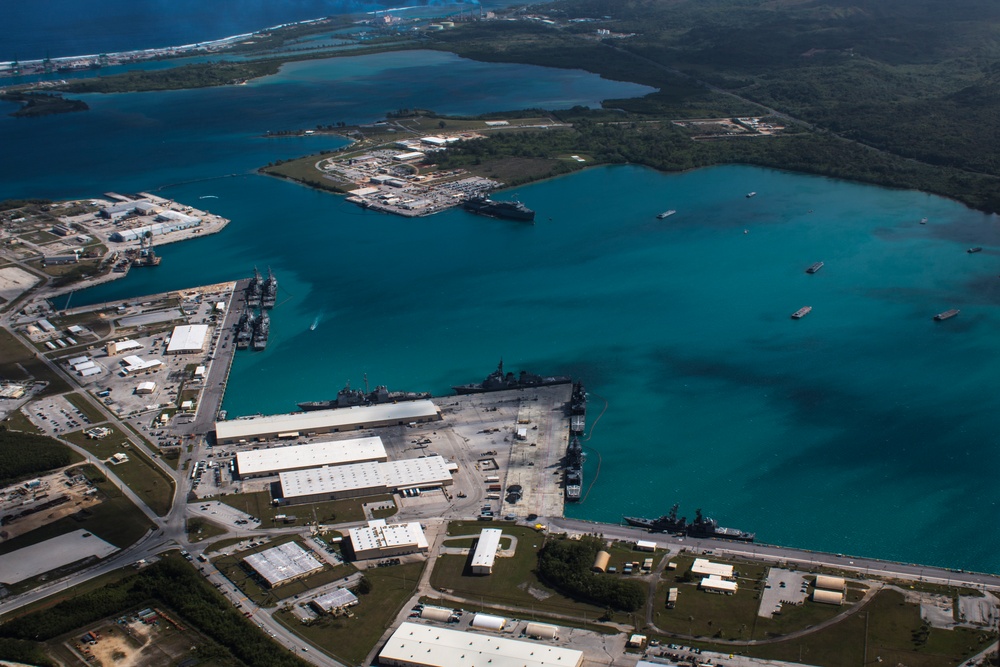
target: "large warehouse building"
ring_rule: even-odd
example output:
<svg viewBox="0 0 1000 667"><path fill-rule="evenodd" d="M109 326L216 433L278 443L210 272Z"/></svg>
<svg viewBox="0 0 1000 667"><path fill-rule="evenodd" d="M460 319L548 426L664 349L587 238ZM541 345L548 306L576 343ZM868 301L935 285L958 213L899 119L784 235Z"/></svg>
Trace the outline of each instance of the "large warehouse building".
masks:
<svg viewBox="0 0 1000 667"><path fill-rule="evenodd" d="M216 437L219 444L233 444L255 440L265 440L279 436L292 437L302 434L315 434L346 431L440 420L441 416L439 408L430 400L419 400L390 404L382 404L298 413L273 415L216 422Z"/></svg>
<svg viewBox="0 0 1000 667"><path fill-rule="evenodd" d="M362 560L372 558L380 558L413 553L427 553L429 546L420 524L416 522L401 524L387 524L383 519L369 521L366 527L349 528L349 540L355 559Z"/></svg>
<svg viewBox="0 0 1000 667"><path fill-rule="evenodd" d="M498 636L464 632L434 626L404 622L392 635L379 655L379 664L403 667L452 667L458 665L466 667L581 667L584 655L582 651L543 644L537 641L521 641Z"/></svg>
<svg viewBox="0 0 1000 667"><path fill-rule="evenodd" d="M236 456L236 468L242 479L272 475L287 471L364 462L387 461L387 456L381 437L367 437L338 441L328 441L250 451L238 452Z"/></svg>
<svg viewBox="0 0 1000 667"><path fill-rule="evenodd" d="M344 465L305 469L280 473L281 502L288 504L310 503L394 492L405 489L425 489L436 488L452 484L451 474L442 456L420 458L387 462L366 462Z"/></svg>
<svg viewBox="0 0 1000 667"><path fill-rule="evenodd" d="M170 340L166 350L166 354L187 354L200 353L204 351L208 334L208 325L183 325L174 327Z"/></svg>
<svg viewBox="0 0 1000 667"><path fill-rule="evenodd" d="M243 561L258 574L268 587L279 586L309 575L322 569L323 565L317 559L295 542L289 542L246 557Z"/></svg>

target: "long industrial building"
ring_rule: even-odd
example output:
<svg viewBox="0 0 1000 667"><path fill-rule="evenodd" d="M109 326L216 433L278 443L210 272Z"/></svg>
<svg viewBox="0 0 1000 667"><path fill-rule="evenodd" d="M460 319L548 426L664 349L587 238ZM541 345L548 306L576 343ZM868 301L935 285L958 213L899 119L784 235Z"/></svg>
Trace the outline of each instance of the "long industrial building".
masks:
<svg viewBox="0 0 1000 667"><path fill-rule="evenodd" d="M394 492L405 489L425 489L436 488L453 484L446 460L439 456L428 457L387 462L365 462L336 466L328 466L283 472L279 476L281 493L280 501L285 504L311 503Z"/></svg>
<svg viewBox="0 0 1000 667"><path fill-rule="evenodd" d="M498 636L452 630L433 625L426 625L404 622L391 636L379 655L379 664L401 667L453 667L457 665L464 667L581 667L584 655L582 651L544 644L537 641L522 641Z"/></svg>
<svg viewBox="0 0 1000 667"><path fill-rule="evenodd" d="M236 468L240 477L244 479L272 475L288 471L365 462L383 462L388 459L381 437L366 437L339 441L327 441L257 450L238 452L236 456Z"/></svg>
<svg viewBox="0 0 1000 667"><path fill-rule="evenodd" d="M492 569L500 543L502 533L502 529L483 529L478 540L476 548L472 559L471 568L473 574L479 574L488 575L492 573Z"/></svg>
<svg viewBox="0 0 1000 667"><path fill-rule="evenodd" d="M440 409L431 400L418 400L389 404L383 404L297 413L272 415L216 422L216 437L219 444L233 444L255 440L266 440L280 436L291 437L306 434L317 434L441 420Z"/></svg>

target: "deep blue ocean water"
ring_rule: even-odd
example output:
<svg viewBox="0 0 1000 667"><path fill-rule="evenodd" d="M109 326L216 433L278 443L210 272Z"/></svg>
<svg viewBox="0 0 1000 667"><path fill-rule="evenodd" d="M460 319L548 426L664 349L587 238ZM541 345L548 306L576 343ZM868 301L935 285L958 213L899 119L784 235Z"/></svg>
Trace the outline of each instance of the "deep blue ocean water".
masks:
<svg viewBox="0 0 1000 667"><path fill-rule="evenodd" d="M765 542L998 572L997 445L995 379L1000 373L1000 229L997 220L937 197L756 168L722 167L670 175L630 166L598 168L517 189L518 196L539 213L536 226L480 218L455 210L416 220L362 211L338 197L249 173L263 162L335 146L335 138L262 140L261 131L372 119L398 106L424 106L451 113L487 112L503 100L509 108L582 104L642 91L574 72L472 63L440 54L410 53L290 66L278 76L239 88L86 98L92 112L44 119L0 119L0 140L18 159L0 162L0 195L69 197L164 187L162 193L234 219L221 234L162 248L163 265L72 296L77 305L244 277L254 266L274 268L282 283L267 351L237 354L225 407L233 414L292 410L296 401L330 397L348 380L446 394L450 385L480 379L503 357L508 368L578 375L591 391L588 496L568 514L609 522L625 514L658 515L678 501L690 517L697 506L726 524L756 531ZM933 314L960 307L960 317L936 324ZM465 83L486 77L499 98ZM815 310L799 322L788 316L804 304ZM816 260L827 263L815 276L803 273ZM670 207L679 213L661 222L654 215Z"/></svg>

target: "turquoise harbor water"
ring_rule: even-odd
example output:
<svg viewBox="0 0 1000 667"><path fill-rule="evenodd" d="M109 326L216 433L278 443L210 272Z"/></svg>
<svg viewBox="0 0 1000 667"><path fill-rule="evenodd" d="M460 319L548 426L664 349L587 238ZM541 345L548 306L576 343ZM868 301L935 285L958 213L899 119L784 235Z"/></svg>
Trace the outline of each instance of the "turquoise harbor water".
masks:
<svg viewBox="0 0 1000 667"><path fill-rule="evenodd" d="M591 391L587 500L567 511L569 515L616 522L622 514L660 515L676 501L690 517L698 506L727 525L753 530L766 542L998 573L998 509L994 480L998 462L995 380L1000 374L1000 227L996 220L940 198L748 167L720 167L671 176L632 166L600 168L517 189L518 196L539 214L535 227L482 218L456 210L412 221L360 210L337 197L246 172L265 158L317 150L332 139L266 141L253 136L264 129L346 120L404 105L370 97L369 80L408 82L407 103L455 112L489 109L497 100L478 98L477 86L418 85L405 64L360 58L354 73L325 88L318 70L288 70L251 88L112 98L95 105L93 112L26 125L0 119L0 136L24 154L25 171L3 164L2 196L68 196L143 189L171 183L162 193L234 219L218 236L162 247L163 265L72 296L77 305L244 277L254 266L274 268L282 284L267 351L237 354L225 406L232 414L293 410L297 401L330 397L348 380L447 394L450 385L480 379L503 357L508 368L578 375ZM515 106L565 85L581 100L592 85L610 86L598 98L622 95L613 85L570 73L518 68L485 71L495 85L525 93ZM933 314L960 307L960 317L936 324ZM329 89L343 116L332 116L322 92ZM804 304L814 311L798 322L788 316ZM248 113L219 120L244 99ZM27 136L49 149L41 157L31 151ZM827 263L815 276L803 273L816 260ZM671 207L679 213L661 222L654 215ZM115 135L112 119L128 121Z"/></svg>

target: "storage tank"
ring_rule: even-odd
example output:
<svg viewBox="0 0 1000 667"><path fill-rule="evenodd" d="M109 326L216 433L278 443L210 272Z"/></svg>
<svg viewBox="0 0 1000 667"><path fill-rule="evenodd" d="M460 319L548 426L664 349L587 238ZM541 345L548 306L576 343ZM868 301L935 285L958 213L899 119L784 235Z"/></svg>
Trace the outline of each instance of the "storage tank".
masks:
<svg viewBox="0 0 1000 667"><path fill-rule="evenodd" d="M529 623L526 628L525 632L528 636L536 638L553 640L558 638L558 627L552 625L540 623Z"/></svg>
<svg viewBox="0 0 1000 667"><path fill-rule="evenodd" d="M824 575L818 575L815 582L817 588L836 591L843 591L846 587L846 581L844 578Z"/></svg>
<svg viewBox="0 0 1000 667"><path fill-rule="evenodd" d="M491 615L481 613L477 613L474 617L471 625L475 628L500 632L505 626L507 619Z"/></svg>
<svg viewBox="0 0 1000 667"><path fill-rule="evenodd" d="M453 613L450 609L430 606L425 606L421 611L420 618L441 622L447 622Z"/></svg>
<svg viewBox="0 0 1000 667"><path fill-rule="evenodd" d="M597 553L592 569L594 571L603 573L607 571L607 567L610 560L610 554L607 552L602 550Z"/></svg>

